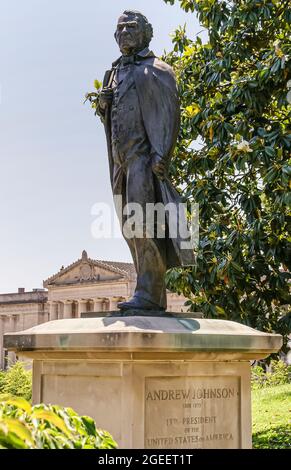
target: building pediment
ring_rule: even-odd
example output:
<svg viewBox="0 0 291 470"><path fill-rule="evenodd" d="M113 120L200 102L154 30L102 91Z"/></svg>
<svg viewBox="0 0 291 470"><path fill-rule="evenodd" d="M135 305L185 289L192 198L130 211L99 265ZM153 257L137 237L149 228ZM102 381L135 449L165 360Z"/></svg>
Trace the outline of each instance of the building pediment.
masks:
<svg viewBox="0 0 291 470"><path fill-rule="evenodd" d="M103 282L117 280L127 279L127 280L135 278L135 271L133 265L129 263L114 262L108 261L95 260L88 258L86 251L82 252L82 258L67 267L62 267L59 272L44 281L43 285L46 287L54 285L67 285L92 282Z"/></svg>

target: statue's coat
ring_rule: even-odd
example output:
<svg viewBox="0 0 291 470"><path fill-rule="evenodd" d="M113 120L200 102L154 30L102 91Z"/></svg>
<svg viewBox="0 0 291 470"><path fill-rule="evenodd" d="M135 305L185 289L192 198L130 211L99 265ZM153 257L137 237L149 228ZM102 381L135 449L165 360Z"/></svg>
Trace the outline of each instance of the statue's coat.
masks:
<svg viewBox="0 0 291 470"><path fill-rule="evenodd" d="M165 160L167 167L171 159L176 144L180 123L180 107L175 77L172 68L157 58L148 49L142 58L140 53L135 62L133 77L135 83L144 124L150 144L153 150ZM169 238L166 240L167 246L167 268L191 265L195 264L195 259L193 251L189 249L181 249L181 239L178 229L178 234L177 238ZM164 205L171 203L176 207L183 201L167 177L162 181L157 178ZM103 120L106 132L108 151L111 182L113 187L113 161L111 141L111 109L109 106ZM110 77L120 62L120 57L113 65L112 71L106 72L103 84L105 88ZM185 215L179 218L179 226L185 228L187 224ZM122 94L126 94L126 89L123 89Z"/></svg>

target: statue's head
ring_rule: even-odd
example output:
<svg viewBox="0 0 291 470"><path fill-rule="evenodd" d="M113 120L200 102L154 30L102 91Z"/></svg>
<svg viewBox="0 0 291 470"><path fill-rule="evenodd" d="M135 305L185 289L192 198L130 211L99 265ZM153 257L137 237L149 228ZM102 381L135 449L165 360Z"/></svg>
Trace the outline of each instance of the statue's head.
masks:
<svg viewBox="0 0 291 470"><path fill-rule="evenodd" d="M144 48L148 47L153 36L153 30L152 26L144 15L136 11L132 10L126 10L120 17L117 24L117 28L115 34L115 38L119 46L120 50L123 55L131 55L144 49Z"/></svg>

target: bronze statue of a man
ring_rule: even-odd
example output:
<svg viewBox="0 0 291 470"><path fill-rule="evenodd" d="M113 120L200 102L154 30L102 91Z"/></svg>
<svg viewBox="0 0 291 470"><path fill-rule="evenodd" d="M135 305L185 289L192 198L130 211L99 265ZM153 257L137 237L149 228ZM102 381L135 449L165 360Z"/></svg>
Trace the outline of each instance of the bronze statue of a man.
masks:
<svg viewBox="0 0 291 470"><path fill-rule="evenodd" d="M180 122L180 109L175 77L171 67L157 58L148 48L154 33L152 27L144 15L135 11L127 10L121 16L118 21L115 37L122 55L113 65L111 70L106 72L99 98L97 110L105 126L108 148L110 172L113 195L122 197L122 206L132 203L139 203L145 216L147 204L160 202L164 204L171 202L177 205L181 202L180 197L167 178L167 170L176 143ZM164 279L166 270L172 267L193 264L193 259L187 250L181 250L179 237L170 238L167 226L164 239L157 236L149 237L145 226L140 237L130 237L122 230L131 252L137 274L136 290L132 299L118 304L119 309L166 310L166 292ZM120 222L123 229L126 216L122 214Z"/></svg>

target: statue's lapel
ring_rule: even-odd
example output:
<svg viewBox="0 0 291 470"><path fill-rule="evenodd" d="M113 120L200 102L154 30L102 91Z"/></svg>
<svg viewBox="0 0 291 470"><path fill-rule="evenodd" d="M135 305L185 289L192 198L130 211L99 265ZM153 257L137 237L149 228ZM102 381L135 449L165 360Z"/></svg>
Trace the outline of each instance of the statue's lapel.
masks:
<svg viewBox="0 0 291 470"><path fill-rule="evenodd" d="M118 90L119 94L118 101L122 98L131 86L135 83L134 79L134 75L135 74L131 73L126 76L126 77L120 84L118 87L120 89Z"/></svg>

